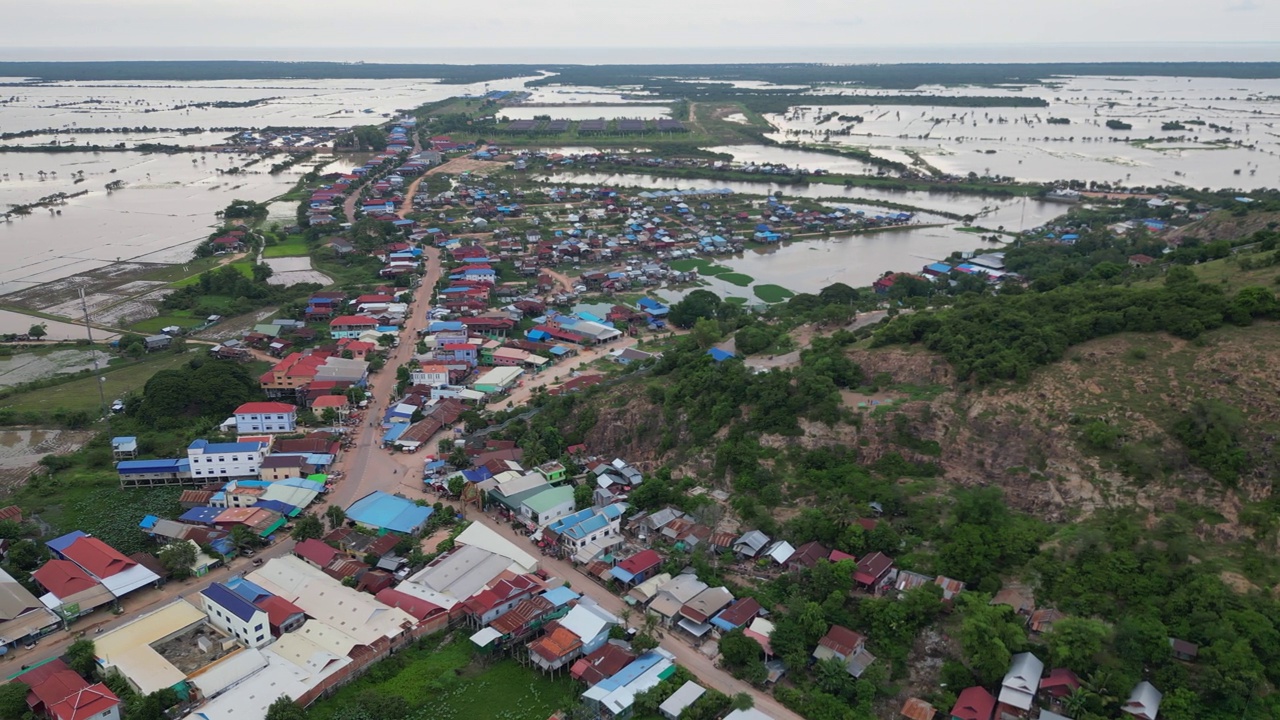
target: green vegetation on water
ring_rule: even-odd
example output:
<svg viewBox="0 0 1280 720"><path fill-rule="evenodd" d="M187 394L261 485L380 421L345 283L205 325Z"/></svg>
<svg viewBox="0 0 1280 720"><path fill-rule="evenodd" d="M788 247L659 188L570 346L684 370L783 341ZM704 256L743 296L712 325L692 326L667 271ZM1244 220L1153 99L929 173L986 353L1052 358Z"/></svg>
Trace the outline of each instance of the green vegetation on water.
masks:
<svg viewBox="0 0 1280 720"><path fill-rule="evenodd" d="M734 272L719 273L714 277L734 285L741 287L748 287L754 282L754 278L746 274Z"/></svg>
<svg viewBox="0 0 1280 720"><path fill-rule="evenodd" d="M781 286L774 284L758 284L753 287L753 293L764 302L771 303L781 302L794 296L795 293ZM733 301L735 298L729 298L725 301Z"/></svg>

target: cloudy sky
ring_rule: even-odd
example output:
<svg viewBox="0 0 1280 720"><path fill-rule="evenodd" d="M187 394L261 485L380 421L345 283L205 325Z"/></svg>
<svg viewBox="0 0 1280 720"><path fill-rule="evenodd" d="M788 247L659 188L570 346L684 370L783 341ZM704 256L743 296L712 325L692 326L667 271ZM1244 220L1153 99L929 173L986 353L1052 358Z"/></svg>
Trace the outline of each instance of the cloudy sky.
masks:
<svg viewBox="0 0 1280 720"><path fill-rule="evenodd" d="M644 0L636 3L605 0L414 0L380 3L327 0L51 0L8 4L0 33L6 60L27 54L33 59L56 59L52 48L69 48L66 59L103 55L88 48L117 48L118 57L214 57L275 58L279 48L327 48L330 57L343 60L434 59L447 62L451 49L545 49L549 63L588 48L663 48L711 52L719 48L751 48L766 55L781 48L864 48L906 45L920 50L921 59L931 59L927 50L938 45L983 48L993 45L1042 46L1155 43L1165 48L1158 59L1177 59L1177 44L1275 43L1280 22L1280 1L1268 0L1080 0L1050 3L1043 0L767 0ZM366 49L379 46L415 49L412 58L379 57ZM756 59L751 51L737 52L741 61ZM1143 59L1139 57L1084 57L1078 59ZM484 61L468 52L460 62ZM1203 59L1192 46L1186 59Z"/></svg>

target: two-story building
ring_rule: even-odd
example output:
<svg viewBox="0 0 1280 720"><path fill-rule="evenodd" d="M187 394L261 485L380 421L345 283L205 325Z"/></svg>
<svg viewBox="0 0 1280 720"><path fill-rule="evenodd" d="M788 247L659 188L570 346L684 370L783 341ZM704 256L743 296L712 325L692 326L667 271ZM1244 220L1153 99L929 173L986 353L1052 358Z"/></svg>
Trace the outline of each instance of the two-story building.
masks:
<svg viewBox="0 0 1280 720"><path fill-rule="evenodd" d="M235 410L236 428L238 434L281 433L291 433L296 431L296 407L287 403L275 402L249 402L241 405Z"/></svg>
<svg viewBox="0 0 1280 720"><path fill-rule="evenodd" d="M188 458L192 480L213 479L257 478L266 452L266 444L259 441L230 443L210 443L204 439L197 439L188 446Z"/></svg>
<svg viewBox="0 0 1280 720"><path fill-rule="evenodd" d="M269 626L268 613L229 589L221 583L215 582L200 592L200 599L202 606L212 625L243 642L250 647L258 648L274 640Z"/></svg>
<svg viewBox="0 0 1280 720"><path fill-rule="evenodd" d="M449 384L449 371L447 366L440 364L433 364L423 363L416 369L411 371L410 380L413 385L423 385L431 387L436 387Z"/></svg>
<svg viewBox="0 0 1280 720"><path fill-rule="evenodd" d="M545 526L573 512L575 505L573 488L568 486L562 486L546 489L524 500L521 507L521 514L528 521L540 527Z"/></svg>
<svg viewBox="0 0 1280 720"><path fill-rule="evenodd" d="M376 319L372 317L359 315L349 315L335 318L330 321L330 334L333 339L352 338L357 338L364 332L377 329L378 323Z"/></svg>

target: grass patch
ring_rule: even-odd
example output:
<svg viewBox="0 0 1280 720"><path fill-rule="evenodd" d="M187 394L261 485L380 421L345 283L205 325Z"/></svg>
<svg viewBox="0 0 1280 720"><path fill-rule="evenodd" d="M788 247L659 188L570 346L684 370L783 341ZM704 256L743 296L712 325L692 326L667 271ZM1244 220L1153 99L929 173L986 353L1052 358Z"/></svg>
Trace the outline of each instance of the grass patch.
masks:
<svg viewBox="0 0 1280 720"><path fill-rule="evenodd" d="M98 391L99 377L107 379L100 383L109 402L131 391L139 390L153 375L161 370L177 368L192 358L190 354L179 355L169 352L160 352L135 361L128 361L124 364L111 366L97 373L89 371L81 378L58 385L16 394L0 400L0 408L7 408L22 412L49 412L55 409L99 411L100 399Z"/></svg>
<svg viewBox="0 0 1280 720"><path fill-rule="evenodd" d="M795 293L784 287L774 284L760 284L753 287L753 293L759 298L767 303L778 303L794 297Z"/></svg>
<svg viewBox="0 0 1280 720"><path fill-rule="evenodd" d="M311 720L330 720L343 714L345 710L363 705L363 698L400 696L421 716L441 720L544 720L557 710L568 708L581 690L567 675L551 680L532 669L523 667L510 658L484 665L465 639L437 648L438 638L426 638L412 648L378 664L365 676L312 707L308 715Z"/></svg>
<svg viewBox="0 0 1280 720"><path fill-rule="evenodd" d="M740 287L745 287L749 286L754 282L754 278L746 274L734 272L728 272L716 275L718 279Z"/></svg>
<svg viewBox="0 0 1280 720"><path fill-rule="evenodd" d="M296 257L306 256L310 253L304 236L300 234L294 234L288 236L283 243L268 246L263 249L263 258Z"/></svg>
<svg viewBox="0 0 1280 720"><path fill-rule="evenodd" d="M180 288L195 284L199 281L199 276L202 272L216 268L216 264L206 267L202 270L171 283L169 287ZM246 259L228 264L234 268L247 278L253 278L253 261Z"/></svg>

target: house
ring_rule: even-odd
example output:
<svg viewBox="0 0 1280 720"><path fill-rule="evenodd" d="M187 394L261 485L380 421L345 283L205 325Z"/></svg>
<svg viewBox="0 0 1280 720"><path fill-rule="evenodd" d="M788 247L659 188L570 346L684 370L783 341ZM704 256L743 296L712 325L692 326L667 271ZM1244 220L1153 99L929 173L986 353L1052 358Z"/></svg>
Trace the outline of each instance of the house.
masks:
<svg viewBox="0 0 1280 720"><path fill-rule="evenodd" d="M70 561L103 584L117 599L144 587L158 583L160 579L157 574L98 539L77 531L48 541L45 545L59 558Z"/></svg>
<svg viewBox="0 0 1280 720"><path fill-rule="evenodd" d="M814 541L801 545L786 561L787 570L794 571L813 567L821 559L826 559L829 555L830 551L820 543Z"/></svg>
<svg viewBox="0 0 1280 720"><path fill-rule="evenodd" d="M621 624L621 620L610 613L589 599L582 599L558 621L559 626L572 632L581 642L582 654L592 653L604 646L609 639L611 628Z"/></svg>
<svg viewBox="0 0 1280 720"><path fill-rule="evenodd" d="M1046 608L1033 611L1028 620L1028 625L1032 633L1039 635L1050 631L1055 623L1067 617L1065 614L1053 608Z"/></svg>
<svg viewBox="0 0 1280 720"><path fill-rule="evenodd" d="M1159 708L1163 697L1162 693L1147 681L1141 681L1133 690L1128 699L1121 708L1121 711L1139 720L1156 720Z"/></svg>
<svg viewBox="0 0 1280 720"><path fill-rule="evenodd" d="M582 653L583 644L579 637L567 629L553 623L548 625L549 631L542 637L528 645L529 658L533 665L545 672L557 670L568 664Z"/></svg>
<svg viewBox="0 0 1280 720"><path fill-rule="evenodd" d="M35 596L4 570L0 568L0 646L11 648L40 636L53 629L60 623L60 619L40 602Z"/></svg>
<svg viewBox="0 0 1280 720"><path fill-rule="evenodd" d="M940 575L936 577L934 582L943 589L943 600L947 601L951 600L960 593L964 591L966 584L960 581Z"/></svg>
<svg viewBox="0 0 1280 720"><path fill-rule="evenodd" d="M1077 689L1081 687L1081 682L1074 672L1066 668L1055 668L1045 677L1041 680L1039 688L1039 695L1047 701L1059 700L1070 695Z"/></svg>
<svg viewBox="0 0 1280 720"><path fill-rule="evenodd" d="M754 598L743 598L735 601L728 607L718 613L710 620L711 624L725 632L744 626L756 617L763 609Z"/></svg>
<svg viewBox="0 0 1280 720"><path fill-rule="evenodd" d="M71 619L88 613L99 607L116 602L116 597L103 585L73 562L56 558L49 560L31 573L31 577L48 592L39 600L48 608L58 610L60 614ZM76 611L70 612L73 607Z"/></svg>
<svg viewBox="0 0 1280 720"><path fill-rule="evenodd" d="M266 452L266 444L261 442L211 443L203 439L197 439L188 446L188 459L193 480L227 480L241 478L257 478Z"/></svg>
<svg viewBox="0 0 1280 720"><path fill-rule="evenodd" d="M1026 652L1013 655L1010 668L1003 679L999 695L996 716L998 720L1014 720L1027 717L1034 703L1044 667L1043 662L1031 653Z"/></svg>
<svg viewBox="0 0 1280 720"><path fill-rule="evenodd" d="M839 625L833 625L825 636L819 640L818 644L812 654L813 658L819 661L833 658L843 662L864 648L865 637L861 634Z"/></svg>
<svg viewBox="0 0 1280 720"><path fill-rule="evenodd" d="M900 711L900 715L910 720L933 720L937 712L935 708L929 703L914 697L907 700Z"/></svg>
<svg viewBox="0 0 1280 720"><path fill-rule="evenodd" d="M745 558L755 558L769 543L769 538L764 534L757 530L753 530L746 533L733 543L733 549L735 553Z"/></svg>
<svg viewBox="0 0 1280 720"><path fill-rule="evenodd" d="M598 683L583 693L582 697L588 706L602 718L625 718L630 716L636 696L656 686L666 677L670 675L674 666L673 656L661 648L656 648L641 656L614 675Z"/></svg>
<svg viewBox="0 0 1280 720"><path fill-rule="evenodd" d="M12 679L28 685L27 705L38 716L58 720L120 720L120 699L102 683L89 683L59 658L38 665Z"/></svg>
<svg viewBox="0 0 1280 720"><path fill-rule="evenodd" d="M168 348L172 340L170 335L159 335L149 336L144 339L144 347L147 352L162 350Z"/></svg>
<svg viewBox="0 0 1280 720"><path fill-rule="evenodd" d="M419 531L433 512L432 508L418 505L410 500L380 491L374 491L358 500L346 509L347 519L365 527L375 530L384 530L404 534L413 534Z"/></svg>
<svg viewBox="0 0 1280 720"><path fill-rule="evenodd" d="M124 460L136 458L138 450L138 442L136 437L132 436L118 437L112 438L111 442L113 457L114 460Z"/></svg>
<svg viewBox="0 0 1280 720"><path fill-rule="evenodd" d="M1149 265L1155 262L1155 259L1144 254L1135 254L1128 257L1128 264L1133 267L1141 267Z"/></svg>
<svg viewBox="0 0 1280 720"><path fill-rule="evenodd" d="M307 456L299 454L275 454L264 458L260 468L260 477L261 481L275 482L290 478L300 478L311 474L313 469L307 462Z"/></svg>
<svg viewBox="0 0 1280 720"><path fill-rule="evenodd" d="M450 381L450 375L448 367L442 364L433 364L423 363L416 369L410 372L410 382L414 385L421 385L433 387L448 385Z"/></svg>
<svg viewBox="0 0 1280 720"><path fill-rule="evenodd" d="M681 608L679 626L692 634L696 637L700 637L711 629L710 620L735 600L732 594L725 586L706 589L691 599Z"/></svg>
<svg viewBox="0 0 1280 720"><path fill-rule="evenodd" d="M278 402L249 402L241 405L234 411L236 432L240 434L283 433L293 433L296 428L296 406Z"/></svg>
<svg viewBox="0 0 1280 720"><path fill-rule="evenodd" d="M1186 662L1194 662L1198 655L1198 647L1194 644L1187 641L1170 637L1168 641L1170 645L1172 653L1175 659Z"/></svg>
<svg viewBox="0 0 1280 720"><path fill-rule="evenodd" d="M274 640L268 625L268 615L266 611L254 605L235 593L219 582L215 582L200 592L200 602L212 625L243 642L250 647L258 648Z"/></svg>
<svg viewBox="0 0 1280 720"><path fill-rule="evenodd" d="M960 693L950 713L952 720L992 720L993 713L996 705L996 700L988 691L981 687L968 687Z"/></svg>
<svg viewBox="0 0 1280 720"><path fill-rule="evenodd" d="M504 392L512 388L523 374L523 370L516 367L502 366L491 369L478 378L473 384L473 388L480 392L488 394L495 394Z"/></svg>
<svg viewBox="0 0 1280 720"><path fill-rule="evenodd" d="M569 486L548 487L523 501L521 508L522 516L539 527L545 526L573 512L575 506L574 493L574 488Z"/></svg>
<svg viewBox="0 0 1280 720"><path fill-rule="evenodd" d="M338 550L317 539L310 538L296 544L293 550L294 555L302 559L314 567L321 569L328 567L333 560L340 555Z"/></svg>
<svg viewBox="0 0 1280 720"><path fill-rule="evenodd" d="M642 351L632 347L628 347L611 351L609 354L613 362L623 365L629 365L633 363L639 363L656 357L654 354Z"/></svg>
<svg viewBox="0 0 1280 720"><path fill-rule="evenodd" d="M656 551L649 549L636 554L620 562L609 571L612 577L627 585L633 585L643 581L661 565L662 558Z"/></svg>
<svg viewBox="0 0 1280 720"><path fill-rule="evenodd" d="M854 575L855 582L873 592L877 592L890 577L893 570L893 560L879 552L874 552L862 558L858 563Z"/></svg>
<svg viewBox="0 0 1280 720"><path fill-rule="evenodd" d="M685 710L705 694L705 689L693 681L687 681L659 706L659 711L666 720L677 720Z"/></svg>
<svg viewBox="0 0 1280 720"><path fill-rule="evenodd" d="M685 573L671 579L660 587L650 604L648 610L658 616L663 626L669 626L675 622L686 604L708 589L708 585L691 573Z"/></svg>
<svg viewBox="0 0 1280 720"><path fill-rule="evenodd" d="M350 338L358 339L365 332L378 329L378 321L373 317L358 315L349 315L333 318L329 324L331 337L335 339Z"/></svg>
<svg viewBox="0 0 1280 720"><path fill-rule="evenodd" d="M575 680L582 682L589 687L597 684L603 680L614 675L635 660L636 656L625 646L608 642L599 649L586 655L574 663L571 669L571 677Z"/></svg>

